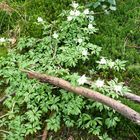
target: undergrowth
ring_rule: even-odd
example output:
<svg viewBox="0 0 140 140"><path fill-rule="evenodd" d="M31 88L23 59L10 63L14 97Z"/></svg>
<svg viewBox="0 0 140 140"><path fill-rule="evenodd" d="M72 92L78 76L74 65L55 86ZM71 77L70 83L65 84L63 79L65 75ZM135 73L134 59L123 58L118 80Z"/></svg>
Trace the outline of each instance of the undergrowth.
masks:
<svg viewBox="0 0 140 140"><path fill-rule="evenodd" d="M136 94L140 94L139 84L140 78L139 67L140 69L140 57L139 53L140 39L140 32L139 34L140 26L140 7L139 0L132 1L128 0L124 1L118 0L117 3L117 10L108 14L102 14L102 10L95 8L99 14L95 15L96 22L98 31L94 37L90 39L92 43L102 47L101 55L110 58L115 59L117 58L123 60L127 60L127 70L123 73L114 73L120 80L125 80L125 84L131 87L132 91ZM10 38L14 38L19 39L19 37L30 36L37 38L42 38L43 29L39 24L37 29L35 23L38 17L42 17L45 20L49 22L57 18L63 9L69 9L68 6L72 1L59 2L54 3L51 1L23 1L9 0L8 3L14 9L13 14L10 14L5 11L1 11L0 15L1 21L0 29L0 33ZM140 128L129 122L126 119L122 118L117 128L109 130L109 135L118 140L122 140L127 138L134 139L140 139L140 133L139 135ZM140 112L139 106L134 103L124 99L121 100L131 107ZM80 1L80 3L88 4L89 1ZM106 73L106 78L113 78L109 76L111 75ZM82 67L81 72L87 69ZM25 105L21 106L23 109L27 106ZM19 119L14 123L19 122L20 118L16 118ZM91 3L91 5L89 5L91 9L93 8ZM77 68L73 69L76 70Z"/></svg>

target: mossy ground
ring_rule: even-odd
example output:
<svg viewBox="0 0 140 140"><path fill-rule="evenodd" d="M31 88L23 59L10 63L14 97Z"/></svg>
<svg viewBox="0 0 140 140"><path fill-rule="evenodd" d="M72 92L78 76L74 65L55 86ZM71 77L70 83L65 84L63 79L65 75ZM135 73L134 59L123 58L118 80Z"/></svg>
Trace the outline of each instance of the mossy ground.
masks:
<svg viewBox="0 0 140 140"><path fill-rule="evenodd" d="M139 0L117 0L117 11L112 12L108 15L102 14L96 15L95 19L96 19L97 26L99 29L98 33L91 40L103 48L102 55L114 59L128 60L127 67L127 71L124 73L118 73L119 79L125 81L127 85L131 87L132 91L136 94L140 95L140 4ZM26 36L41 37L42 30L40 26L37 30L34 23L39 15L44 19L51 21L57 18L59 14L63 9L67 9L69 4L70 4L70 0L62 1L64 0L57 0L54 2L50 0L32 0L28 1L20 0L8 0L7 3L14 9L12 15L6 11L0 10L0 34L5 36L12 37L14 36L18 39L19 36ZM119 140L129 140L127 139L136 140L140 140L140 127L137 126L130 122L126 118L122 118L120 124L119 122L118 127L110 132L109 133L114 139ZM128 100L122 99L122 102L128 105L140 113L140 106ZM0 56L5 55L6 53L6 49L0 45ZM87 137L87 135L85 134L86 139L92 139ZM82 133L77 130L77 134L79 137L78 133ZM72 129L73 134L76 136L74 131ZM82 3L87 3L83 0Z"/></svg>
<svg viewBox="0 0 140 140"><path fill-rule="evenodd" d="M93 39L96 45L97 44L103 47L103 55L111 58L116 59L127 60L127 71L120 76L121 79L125 79L128 85L132 88L135 93L140 95L140 87L139 89L140 81L140 70L139 72L140 66L140 16L140 7L139 9L140 4L138 0L127 0L123 1L119 0L117 6L117 11L114 12L109 15L101 15L97 16L97 24L99 28L99 30L98 35Z"/></svg>

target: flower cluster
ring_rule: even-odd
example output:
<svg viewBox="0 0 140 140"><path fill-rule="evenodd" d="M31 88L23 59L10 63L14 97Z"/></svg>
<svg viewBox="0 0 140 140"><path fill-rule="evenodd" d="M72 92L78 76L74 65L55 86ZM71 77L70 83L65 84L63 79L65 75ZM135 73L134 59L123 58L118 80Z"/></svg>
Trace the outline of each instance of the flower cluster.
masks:
<svg viewBox="0 0 140 140"><path fill-rule="evenodd" d="M13 41L13 39L9 38L10 39L2 37L1 39L0 37L0 43L14 42Z"/></svg>
<svg viewBox="0 0 140 140"><path fill-rule="evenodd" d="M2 43L6 42L6 39L2 37L1 39L0 37L0 43Z"/></svg>
<svg viewBox="0 0 140 140"><path fill-rule="evenodd" d="M104 86L104 80L99 79L97 80L96 80L95 84L97 88L100 88Z"/></svg>
<svg viewBox="0 0 140 140"><path fill-rule="evenodd" d="M88 15L90 13L89 9L85 9L83 13L86 15Z"/></svg>
<svg viewBox="0 0 140 140"><path fill-rule="evenodd" d="M120 82L119 84L118 79L115 78L114 80L106 81L106 85L103 79L102 81L100 78L96 80L97 81L91 82L91 88L93 88L95 90L99 90L100 92L104 92L113 98L118 98L120 94L122 97L125 93L130 92L130 90L126 85L125 87L124 83ZM88 80L87 83L89 83Z"/></svg>
<svg viewBox="0 0 140 140"><path fill-rule="evenodd" d="M114 92L118 94L118 95L122 95L128 92L130 92L130 89L126 86L125 86L123 82L118 82L118 80L116 77L115 79L107 82L109 90Z"/></svg>
<svg viewBox="0 0 140 140"><path fill-rule="evenodd" d="M119 84L118 79L114 78L116 79L109 81L107 81L105 85L105 81L99 78L96 80L92 82L93 81L89 81L90 78L86 77L85 74L81 76L77 81L78 85L90 84L92 86L90 87L94 89L94 90L98 89L100 91L107 91L109 92L109 96L110 95L113 97L118 97L118 95L122 95L121 96L126 93L129 92L130 92L130 90L126 85L125 87L123 82L120 82Z"/></svg>
<svg viewBox="0 0 140 140"><path fill-rule="evenodd" d="M80 38L76 40L78 41L77 42L80 44L84 41L82 40L84 39Z"/></svg>
<svg viewBox="0 0 140 140"><path fill-rule="evenodd" d="M106 57L101 57L100 61L97 61L98 65L99 63L98 68L101 69L113 69L117 71L121 70L125 70L125 65L126 61L122 61L118 59L117 59L114 61L113 61L110 59L104 58Z"/></svg>
<svg viewBox="0 0 140 140"><path fill-rule="evenodd" d="M75 18L75 17L80 15L80 11L78 10L77 10L79 6L79 4L74 2L73 1L71 5L73 8L73 10L71 10L68 17L67 18L68 21L70 21Z"/></svg>
<svg viewBox="0 0 140 140"><path fill-rule="evenodd" d="M96 62L100 64L100 65L104 65L107 64L107 60L103 57L100 59L101 60Z"/></svg>
<svg viewBox="0 0 140 140"><path fill-rule="evenodd" d="M90 22L92 22L94 19L93 15L92 17L93 12L91 11L90 13L89 9L83 9L85 10L81 12L79 9L81 9L78 7L80 7L78 3L72 2L71 7L72 5L73 10L70 11L68 16L67 17L68 22L69 21L73 21L72 20L77 18L75 17L82 16L87 17ZM89 29L93 29L96 27L92 27L94 26L90 23L88 26Z"/></svg>
<svg viewBox="0 0 140 140"><path fill-rule="evenodd" d="M115 85L114 87L114 91L117 93L121 93L122 91L122 86L120 85Z"/></svg>

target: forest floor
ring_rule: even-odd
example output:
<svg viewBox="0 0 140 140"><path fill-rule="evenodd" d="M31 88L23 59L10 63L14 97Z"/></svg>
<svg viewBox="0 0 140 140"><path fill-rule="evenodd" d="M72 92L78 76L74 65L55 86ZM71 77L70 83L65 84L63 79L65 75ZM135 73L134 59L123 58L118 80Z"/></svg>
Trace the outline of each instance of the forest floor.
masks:
<svg viewBox="0 0 140 140"><path fill-rule="evenodd" d="M103 48L103 55L113 59L119 58L119 59L128 61L127 66L127 70L125 73L118 75L121 79L125 80L126 84L131 87L133 93L140 95L140 0L129 0L121 1L123 0L118 0L117 5L117 11L113 12L108 15L97 15L96 17L97 25L99 29L97 36L92 39L95 43ZM12 7L16 9L16 13L11 15L11 13L3 11L0 11L0 34L5 36L18 38L19 36L23 36L27 35L36 37L37 35L40 36L41 32L40 30L34 30L34 26L32 24L35 18L41 15L44 17L49 16L48 20L54 19L58 14L56 10L58 7L60 12L63 8L66 8L65 3L55 6L54 4L50 4L48 8L49 12L43 9L48 5L47 1L46 3L40 0L32 5L32 2L28 2L19 1L21 2L15 0L8 3ZM115 140L140 140L140 127L134 124L128 120L122 117L120 123L119 121L118 127L109 132L109 135ZM52 139L59 140L60 138L64 139L73 140L73 137L75 138L74 140L96 140L87 133L80 130L70 129L64 128L63 131L57 133L55 137L53 133L49 133L49 137L53 136ZM126 99L121 99L124 104L126 104L140 113L140 105L132 102ZM6 56L7 51L5 47L0 46L0 56ZM30 18L25 18L26 13ZM0 111L2 111L1 107ZM10 11L10 6L9 9Z"/></svg>

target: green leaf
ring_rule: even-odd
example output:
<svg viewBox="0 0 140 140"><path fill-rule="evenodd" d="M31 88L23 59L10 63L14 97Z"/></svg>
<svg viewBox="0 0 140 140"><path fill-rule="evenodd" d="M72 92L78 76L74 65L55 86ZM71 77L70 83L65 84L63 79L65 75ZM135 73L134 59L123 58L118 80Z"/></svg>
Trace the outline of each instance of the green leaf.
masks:
<svg viewBox="0 0 140 140"><path fill-rule="evenodd" d="M116 0L108 0L108 2L112 5L116 5Z"/></svg>
<svg viewBox="0 0 140 140"><path fill-rule="evenodd" d="M111 9L109 10L116 11L116 7L114 6L110 6L109 8Z"/></svg>

